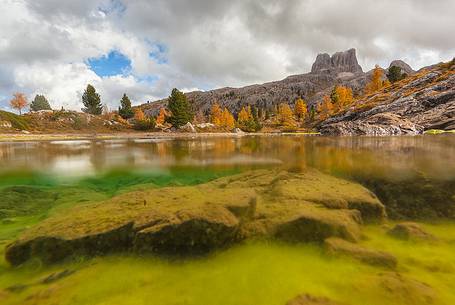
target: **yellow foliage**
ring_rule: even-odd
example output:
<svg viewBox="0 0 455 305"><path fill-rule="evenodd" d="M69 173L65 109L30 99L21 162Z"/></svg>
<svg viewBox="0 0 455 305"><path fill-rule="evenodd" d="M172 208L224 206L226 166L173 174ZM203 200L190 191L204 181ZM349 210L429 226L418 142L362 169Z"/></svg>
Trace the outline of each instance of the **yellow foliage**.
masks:
<svg viewBox="0 0 455 305"><path fill-rule="evenodd" d="M297 99L294 109L294 113L296 117L300 120L306 119L305 118L306 116L308 111L307 108L307 106L305 102L302 98L298 98L300 99Z"/></svg>
<svg viewBox="0 0 455 305"><path fill-rule="evenodd" d="M232 130L235 126L235 120L233 116L227 108L224 108L222 115L221 126L226 129L228 130Z"/></svg>
<svg viewBox="0 0 455 305"><path fill-rule="evenodd" d="M134 119L139 122L140 121L144 121L145 119L145 115L143 111L139 108L138 107L135 111Z"/></svg>
<svg viewBox="0 0 455 305"><path fill-rule="evenodd" d="M159 125L163 125L165 121L166 116L166 112L164 108L160 108L160 111L158 117L157 115L156 124Z"/></svg>
<svg viewBox="0 0 455 305"><path fill-rule="evenodd" d="M222 120L223 112L217 102L216 102L212 105L211 110L211 116L210 114L211 123L217 126L221 126L222 124Z"/></svg>
<svg viewBox="0 0 455 305"><path fill-rule="evenodd" d="M335 90L336 100L333 105L334 110L339 111L343 109L353 103L354 99L353 98L353 94L352 89L347 87L341 86L336 86Z"/></svg>
<svg viewBox="0 0 455 305"><path fill-rule="evenodd" d="M383 82L384 72L378 65L376 65L373 71L372 80L366 85L365 92L366 94L370 94L375 92L379 90L384 87L385 83Z"/></svg>
<svg viewBox="0 0 455 305"><path fill-rule="evenodd" d="M247 108L243 107L242 108L238 115L238 122L239 124L243 124L246 123L252 119L251 108L249 105Z"/></svg>
<svg viewBox="0 0 455 305"><path fill-rule="evenodd" d="M284 103L279 104L278 113L278 123L282 126L286 128L294 128L296 127L296 123L294 117L294 115L291 109L288 104Z"/></svg>
<svg viewBox="0 0 455 305"><path fill-rule="evenodd" d="M328 97L327 95L323 97L323 101L318 105L317 110L319 114L320 119L324 120L326 119L333 114L334 108L332 101L329 96Z"/></svg>

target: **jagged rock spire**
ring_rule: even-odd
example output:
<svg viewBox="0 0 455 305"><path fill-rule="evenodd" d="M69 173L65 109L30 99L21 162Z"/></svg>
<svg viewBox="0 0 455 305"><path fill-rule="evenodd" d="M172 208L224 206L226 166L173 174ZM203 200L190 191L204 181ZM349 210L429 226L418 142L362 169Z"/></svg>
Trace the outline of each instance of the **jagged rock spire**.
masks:
<svg viewBox="0 0 455 305"><path fill-rule="evenodd" d="M311 73L329 73L333 72L336 73L345 72L356 73L363 72L362 68L358 63L356 56L356 49L351 49L343 52L337 52L331 56L325 53L318 55L312 67Z"/></svg>

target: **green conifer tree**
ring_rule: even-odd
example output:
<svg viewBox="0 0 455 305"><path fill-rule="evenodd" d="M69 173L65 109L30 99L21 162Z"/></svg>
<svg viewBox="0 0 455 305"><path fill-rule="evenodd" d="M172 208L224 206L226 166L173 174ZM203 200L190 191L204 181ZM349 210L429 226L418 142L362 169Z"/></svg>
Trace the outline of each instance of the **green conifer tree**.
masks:
<svg viewBox="0 0 455 305"><path fill-rule="evenodd" d="M89 84L86 89L82 97L82 101L85 108L81 108L83 112L95 115L99 115L103 113L102 112L103 106L101 102L100 95L98 94L93 86Z"/></svg>
<svg viewBox="0 0 455 305"><path fill-rule="evenodd" d="M174 88L171 94L168 99L168 108L171 112L171 116L167 120L175 127L180 127L184 125L189 122L191 122L193 118L193 114L191 110L190 104L187 99L185 95L179 90Z"/></svg>
<svg viewBox="0 0 455 305"><path fill-rule="evenodd" d="M124 119L126 120L131 118L134 117L134 112L131 105L131 101L130 100L126 94L124 94L120 102L121 106L120 106L118 111L120 116Z"/></svg>
<svg viewBox="0 0 455 305"><path fill-rule="evenodd" d="M33 111L47 110L51 110L50 104L44 95L36 95L34 99L30 105L30 110Z"/></svg>

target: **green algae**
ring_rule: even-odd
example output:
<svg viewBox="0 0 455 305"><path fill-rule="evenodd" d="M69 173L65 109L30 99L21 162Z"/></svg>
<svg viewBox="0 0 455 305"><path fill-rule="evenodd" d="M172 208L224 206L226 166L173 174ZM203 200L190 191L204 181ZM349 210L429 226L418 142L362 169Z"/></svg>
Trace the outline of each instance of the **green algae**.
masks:
<svg viewBox="0 0 455 305"><path fill-rule="evenodd" d="M332 258L325 255L317 245L290 245L278 243L255 242L242 245L203 258L177 261L148 256L117 255L45 267L32 262L16 270L7 270L0 280L0 289L19 283L27 284L36 282L53 272L66 269L77 270L74 274L53 284L32 286L19 293L7 293L2 304L118 304L161 304L214 304L239 305L246 304L283 305L288 300L303 292L326 297L353 305L369 304L412 305L426 304L427 291L418 291L426 286L414 285L417 281L431 285L436 292L432 304L454 304L454 272L432 272L410 260L409 256L423 260L438 259L439 264L449 264L454 260L448 254L454 247L444 243L432 247L432 257L426 257L428 253L414 254L416 243L397 242L384 235L380 226L370 226L366 233L369 239L363 244L373 248L386 246L399 260L399 272L407 284L405 291L401 285L395 291L381 285L381 276L388 273L380 268L372 267L346 258ZM453 225L437 225L435 231L444 231ZM426 246L421 243L416 249L421 250Z"/></svg>

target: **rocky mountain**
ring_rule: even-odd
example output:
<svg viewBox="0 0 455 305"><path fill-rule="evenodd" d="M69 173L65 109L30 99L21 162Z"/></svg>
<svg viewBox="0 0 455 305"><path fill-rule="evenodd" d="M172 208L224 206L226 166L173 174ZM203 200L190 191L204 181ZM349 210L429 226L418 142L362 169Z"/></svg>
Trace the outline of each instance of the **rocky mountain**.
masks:
<svg viewBox="0 0 455 305"><path fill-rule="evenodd" d="M344 52L338 52L331 56L327 54L319 54L316 59L313 65L310 73L290 76L282 80L248 86L241 88L232 88L228 87L204 92L200 91L192 92L186 94L188 98L192 103L195 111L200 111L205 114L208 114L211 104L216 101L223 107L227 107L232 112L237 113L245 105L255 105L259 107L272 109L275 105L285 102L293 104L298 97L304 98L310 105L317 103L325 93L330 92L335 84L342 84L350 86L355 92L359 92L364 86L368 78L368 74L364 73L357 60L355 49L351 49ZM156 115L161 107L166 104L167 99L158 101L147 104L141 106L147 114L151 114Z"/></svg>
<svg viewBox="0 0 455 305"><path fill-rule="evenodd" d="M455 130L455 58L452 62L437 65L422 69L405 79L376 93L359 100L350 108L346 111L330 118L320 124L319 129L323 134L338 135L411 135L420 134L424 131L432 129Z"/></svg>

